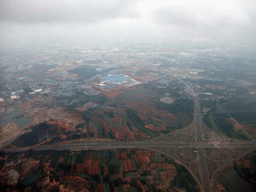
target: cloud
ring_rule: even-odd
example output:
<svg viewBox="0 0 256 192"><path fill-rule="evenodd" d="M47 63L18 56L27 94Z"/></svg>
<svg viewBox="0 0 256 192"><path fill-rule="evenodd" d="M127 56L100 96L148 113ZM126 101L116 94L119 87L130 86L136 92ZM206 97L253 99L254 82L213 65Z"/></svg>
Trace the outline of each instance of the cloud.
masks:
<svg viewBox="0 0 256 192"><path fill-rule="evenodd" d="M235 5L232 9L225 7L222 8L218 6L210 5L204 5L196 6L186 5L178 6L176 5L174 6L161 7L151 12L151 17L156 23L176 25L184 26L195 26L195 27L203 25L207 27L214 27L226 25L251 25L251 19L247 12L240 10L242 9Z"/></svg>
<svg viewBox="0 0 256 192"><path fill-rule="evenodd" d="M191 3L182 0L178 3L170 1L163 6L158 7L148 12L153 22L161 27L167 31L164 33L172 32L172 28L179 28L178 32L180 37L205 38L210 38L214 40L225 42L229 41L232 42L244 41L249 38L251 38L252 34L256 34L255 27L256 1L245 0L244 2L234 0L232 1L222 1L218 0L212 1L207 0L201 1L191 1Z"/></svg>
<svg viewBox="0 0 256 192"><path fill-rule="evenodd" d="M196 39L198 38L216 40L225 42L246 41L253 40L256 33L256 0L195 0L191 1L187 0L109 0L10 0L0 0L0 40L6 42L7 44L11 41L18 42L22 39L40 39L43 41L56 38L83 40L112 40L127 39L131 38L136 39L176 39L189 38Z"/></svg>
<svg viewBox="0 0 256 192"><path fill-rule="evenodd" d="M55 0L26 0L22 1L10 0L1 0L0 13L0 21L5 22L14 22L18 23L29 24L59 22L63 22L67 23L78 22L92 23L99 22L109 19L122 17L127 18L136 18L140 16L136 11L136 4L139 0L124 0L120 1L116 0L103 1L97 0L92 1L86 0L61 0L63 1Z"/></svg>

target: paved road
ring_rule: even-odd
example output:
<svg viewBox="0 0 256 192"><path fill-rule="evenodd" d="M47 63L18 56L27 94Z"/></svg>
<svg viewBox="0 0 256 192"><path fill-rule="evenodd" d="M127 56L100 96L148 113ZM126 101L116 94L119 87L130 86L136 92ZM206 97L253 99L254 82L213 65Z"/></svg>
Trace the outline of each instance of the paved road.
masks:
<svg viewBox="0 0 256 192"><path fill-rule="evenodd" d="M77 142L69 143L60 143L52 145L46 145L34 147L28 147L12 149L1 149L6 152L10 151L14 152L21 151L26 151L30 149L33 150L54 150L75 149L82 149L86 150L103 149L107 149L128 148L189 148L193 149L195 148L199 149L212 148L251 148L256 147L256 143L254 142L238 142L234 143L226 142L181 142L177 143L167 142L140 142L136 141L128 142L93 142L75 141Z"/></svg>
<svg viewBox="0 0 256 192"><path fill-rule="evenodd" d="M196 142L179 142L179 143L152 141L153 142L147 141L119 142L92 142L78 141L71 143L60 143L52 145L44 146L30 147L11 149L2 149L2 151L11 152L15 152L31 150L70 150L68 149L78 150L85 149L83 150L105 149L128 148L138 148L157 149L161 152L162 151L158 149L175 148L196 148L200 175L202 188L203 192L208 192L212 191L210 183L207 161L205 157L205 153L204 149L207 148L256 148L256 142L247 142L243 141L239 142L203 142L202 134L201 121L200 107L199 103L199 99L194 91L187 83L180 79L181 78L175 77L187 86L191 93L194 98L194 117L196 137ZM192 172L192 174L198 182L198 180ZM243 156L239 156L240 159Z"/></svg>
<svg viewBox="0 0 256 192"><path fill-rule="evenodd" d="M202 144L200 145L196 145L197 149L197 154L199 166L199 170L201 181L202 187L203 185L204 192L208 192L212 191L211 188L209 174L208 170L207 161L205 157L204 147L206 147L202 142L203 138L202 137L202 131L201 124L202 126L200 110L199 100L198 96L194 93L194 109L195 121L196 137L196 141ZM213 145L212 147L215 146L217 145Z"/></svg>
<svg viewBox="0 0 256 192"><path fill-rule="evenodd" d="M195 96L194 103L195 107L194 105L194 113L196 133L196 141L201 142L202 142L203 139L202 138L201 120L200 109L199 104L199 100L197 96Z"/></svg>
<svg viewBox="0 0 256 192"><path fill-rule="evenodd" d="M204 149L200 148L201 149L197 149L197 153L199 160L198 158L199 167L199 171L201 179L201 183L205 192L210 192L211 190L210 180L209 175L207 163L207 161L205 157L205 154Z"/></svg>
<svg viewBox="0 0 256 192"><path fill-rule="evenodd" d="M211 186L213 186L213 189L212 189L214 192L214 178L217 173L222 169L230 165L231 165L236 161L240 159L249 153L254 151L256 149L254 148L250 150L245 152L246 153L241 154L238 156L223 164L222 166L215 170L212 176L211 182Z"/></svg>
<svg viewBox="0 0 256 192"><path fill-rule="evenodd" d="M203 148L198 148L197 151L197 155L199 166L199 171L201 180L201 184L203 187L204 192L210 192L211 190L209 175L207 163L205 156L205 153ZM202 142L202 130L201 126L202 124L201 119L200 108L199 99L197 95L193 89L185 82L179 78L175 77L179 80L184 84L187 86L191 93L191 94L194 98L194 113L195 129L196 141L198 142Z"/></svg>

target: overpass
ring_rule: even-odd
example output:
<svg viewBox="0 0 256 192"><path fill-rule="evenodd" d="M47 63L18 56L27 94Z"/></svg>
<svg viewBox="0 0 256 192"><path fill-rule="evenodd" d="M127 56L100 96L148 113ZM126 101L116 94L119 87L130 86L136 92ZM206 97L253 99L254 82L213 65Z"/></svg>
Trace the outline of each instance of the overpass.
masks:
<svg viewBox="0 0 256 192"><path fill-rule="evenodd" d="M120 142L92 142L78 141L66 143L59 143L52 145L34 146L19 148L12 148L2 149L2 151L9 152L21 152L31 150L103 150L123 148L136 148L147 149L158 152L173 158L179 161L183 166L187 168L196 181L202 191L207 192L213 191L212 187L213 183L213 177L211 181L210 181L207 162L205 151L205 149L230 148L247 148L253 151L256 147L256 142L252 141L221 142L207 142L203 141L202 132L202 126L200 110L199 99L197 95L191 87L185 82L178 77L174 77L187 86L191 93L194 98L194 120L193 120L195 128L195 142L173 142L170 140L162 140L163 136L159 136L157 141L156 139L142 141ZM196 154L197 156L199 173L200 177L200 181L194 173L186 166L186 162L182 162L182 160L170 149L195 149ZM226 166L238 159L243 157L246 153L240 155L223 164ZM214 176L219 169L217 169L213 175Z"/></svg>

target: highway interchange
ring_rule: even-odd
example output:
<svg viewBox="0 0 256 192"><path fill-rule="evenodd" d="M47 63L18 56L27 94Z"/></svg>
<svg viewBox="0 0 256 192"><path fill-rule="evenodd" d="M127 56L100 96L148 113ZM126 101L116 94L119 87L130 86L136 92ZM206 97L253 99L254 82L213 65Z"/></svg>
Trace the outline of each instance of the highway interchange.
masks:
<svg viewBox="0 0 256 192"><path fill-rule="evenodd" d="M203 140L202 127L199 99L197 95L191 87L185 82L178 77L174 77L184 83L189 89L191 94L194 98L194 122L193 120L195 131L195 142L178 142L166 141L150 140L142 141L120 142L102 142L90 141L92 142L79 141L64 143L60 143L52 145L36 146L20 148L10 149L1 149L6 152L20 152L30 150L105 150L121 148L132 148L147 149L161 153L173 158L177 160L178 159L180 163L185 166L195 179L200 187L201 191L208 192L213 191L213 176L220 170L225 166L229 165L235 161L243 157L247 153L241 154L236 157L225 163L215 171L213 175L211 181L210 179L208 170L207 159L205 153L205 149L214 148L247 148L251 150L246 152L248 153L256 149L256 143L253 141L219 142L220 141L212 142L207 142ZM166 153L167 148L195 149L197 159L200 178L200 181L194 173L181 161L177 158L177 154Z"/></svg>

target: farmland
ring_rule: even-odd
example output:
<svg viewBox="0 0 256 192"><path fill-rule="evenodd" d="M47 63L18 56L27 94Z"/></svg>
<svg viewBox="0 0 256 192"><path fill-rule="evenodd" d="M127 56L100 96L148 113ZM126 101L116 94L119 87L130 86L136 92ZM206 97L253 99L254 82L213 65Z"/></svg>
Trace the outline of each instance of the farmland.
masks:
<svg viewBox="0 0 256 192"><path fill-rule="evenodd" d="M25 153L17 153L9 154L7 158L2 155L0 162L1 170L1 177L5 177L7 181L7 185L1 186L7 188L13 188L25 190L29 187L35 190L45 191L50 190L57 190L61 189L78 191L83 188L88 191L128 191L155 191L184 190L193 192L200 191L194 179L186 169L180 165L162 155L145 150L120 150L94 151L49 151L41 152L29 151ZM17 175L19 179L17 180L13 175ZM22 160L17 162L18 157Z"/></svg>
<svg viewBox="0 0 256 192"><path fill-rule="evenodd" d="M131 88L126 88L122 87L122 92L114 97L106 97L104 92L93 96L89 96L80 91L75 92L75 94L68 99L69 106L62 103L66 100L66 96L59 96L49 102L56 106L53 110L50 106L47 109L39 104L36 100L26 105L22 104L19 105L26 115L31 117L31 123L25 126L22 134L11 142L11 146L23 147L39 145L78 139L107 139L119 141L132 141L148 139L180 129L190 124L193 119L193 111L194 103L191 96L185 90L185 86L178 81L172 79L168 76L163 76L160 81L158 77L153 81L136 85ZM173 102L167 103L163 102L162 98L168 98ZM120 87L116 86L108 89L117 89ZM32 138L28 140L25 138ZM147 74L145 71L143 74Z"/></svg>

